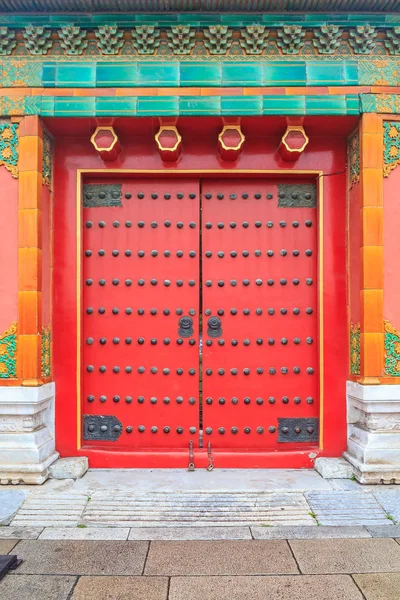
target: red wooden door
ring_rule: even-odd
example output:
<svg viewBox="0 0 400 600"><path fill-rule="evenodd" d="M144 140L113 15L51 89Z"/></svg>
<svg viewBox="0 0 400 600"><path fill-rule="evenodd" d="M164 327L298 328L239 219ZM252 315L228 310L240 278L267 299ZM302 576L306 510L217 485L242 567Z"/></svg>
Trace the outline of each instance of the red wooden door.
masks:
<svg viewBox="0 0 400 600"><path fill-rule="evenodd" d="M187 448L190 440L197 440L199 407L199 356L198 337L199 303L199 185L196 179L120 179L90 180L83 186L83 246L82 250L83 272L82 282L83 304L82 368L83 446L101 446L110 449Z"/></svg>
<svg viewBox="0 0 400 600"><path fill-rule="evenodd" d="M220 179L203 181L202 202L203 359L202 363L203 385L203 416L204 446L210 441L215 448L291 449L318 444L318 412L317 287L317 216L315 183L305 181Z"/></svg>

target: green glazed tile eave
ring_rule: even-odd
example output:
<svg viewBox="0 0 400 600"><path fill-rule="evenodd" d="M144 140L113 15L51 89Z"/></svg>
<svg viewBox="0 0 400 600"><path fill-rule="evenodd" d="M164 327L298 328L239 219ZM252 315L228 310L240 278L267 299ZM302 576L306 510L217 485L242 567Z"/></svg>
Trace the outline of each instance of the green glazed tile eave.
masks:
<svg viewBox="0 0 400 600"><path fill-rule="evenodd" d="M128 11L113 13L78 13L29 14L29 23L33 25L41 25L55 29L68 24L75 24L84 27L92 27L112 23L120 27L132 27L136 25L143 24L166 27L177 24L187 24L193 27L203 27L215 24L225 24L235 28L261 23L269 27L279 27L286 25L321 26L329 23L344 26L353 26L369 24L375 26L400 25L400 15L394 12L378 13L337 13L333 12L325 13L302 12L290 13L261 12L237 13L221 13L171 12L163 14L159 13L133 13ZM16 12L0 13L0 24L17 28L24 28L27 23L27 15Z"/></svg>
<svg viewBox="0 0 400 600"><path fill-rule="evenodd" d="M122 116L189 116L222 115L226 116L255 115L357 115L367 112L373 112L393 114L400 114L400 96L396 94L367 94L315 95L261 95L239 96L141 96L137 97L121 96L101 96L97 97L24 95L0 96L0 117L31 115L40 115L44 117L57 117L74 116L78 117L93 116L115 117Z"/></svg>

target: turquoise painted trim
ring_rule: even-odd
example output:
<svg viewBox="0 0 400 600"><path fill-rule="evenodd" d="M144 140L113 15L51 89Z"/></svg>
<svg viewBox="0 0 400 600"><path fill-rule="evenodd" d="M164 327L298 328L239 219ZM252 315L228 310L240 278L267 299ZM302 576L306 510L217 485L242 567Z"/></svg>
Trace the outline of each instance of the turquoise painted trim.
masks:
<svg viewBox="0 0 400 600"><path fill-rule="evenodd" d="M20 96L0 97L0 115L5 117L11 115L36 114L46 117L81 117L154 116L184 116L275 115L359 115L361 107L359 96L354 94L332 96L278 95L232 96L150 96L128 97L104 96L100 97L58 96Z"/></svg>
<svg viewBox="0 0 400 600"><path fill-rule="evenodd" d="M35 85L46 87L152 87L231 87L235 86L246 87L271 86L275 87L288 86L359 86L359 65L357 60L349 60L329 62L299 60L288 62L279 61L239 62L164 62L78 62L74 61L59 63L54 61L44 62L39 76L41 83Z"/></svg>
<svg viewBox="0 0 400 600"><path fill-rule="evenodd" d="M273 13L224 13L208 13L142 14L128 13L82 14L35 14L1 13L0 18L0 24L15 28L24 28L27 24L40 25L56 29L68 24L78 24L83 27L92 28L105 24L113 23L121 27L131 27L142 24L150 24L155 26L164 27L179 24L187 24L197 28L217 24L224 24L234 28L255 24L263 24L270 28L291 24L301 25L305 27L316 27L326 24L335 24L346 28L369 24L377 27L398 26L400 22L400 15L396 13L385 13L381 14L361 13L352 14L338 13L298 13L277 14Z"/></svg>

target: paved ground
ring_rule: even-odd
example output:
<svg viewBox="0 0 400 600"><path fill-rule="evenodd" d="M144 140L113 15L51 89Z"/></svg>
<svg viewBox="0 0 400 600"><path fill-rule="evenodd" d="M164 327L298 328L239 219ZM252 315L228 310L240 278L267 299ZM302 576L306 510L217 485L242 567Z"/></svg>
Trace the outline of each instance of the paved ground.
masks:
<svg viewBox="0 0 400 600"><path fill-rule="evenodd" d="M19 568L5 577L0 583L0 598L7 600L267 600L398 600L400 596L400 539L364 538L264 540L174 541L84 541L33 539L0 539L0 554L17 554L23 561ZM317 527L308 530L321 530Z"/></svg>
<svg viewBox="0 0 400 600"><path fill-rule="evenodd" d="M4 486L0 491L0 554L14 553L24 560L21 566L0 582L0 600L326 600L400 600L400 486L362 486L351 480L324 480L315 471L275 470L223 471L187 473L181 470L148 471L130 470L90 470L82 480L47 481L43 486Z"/></svg>

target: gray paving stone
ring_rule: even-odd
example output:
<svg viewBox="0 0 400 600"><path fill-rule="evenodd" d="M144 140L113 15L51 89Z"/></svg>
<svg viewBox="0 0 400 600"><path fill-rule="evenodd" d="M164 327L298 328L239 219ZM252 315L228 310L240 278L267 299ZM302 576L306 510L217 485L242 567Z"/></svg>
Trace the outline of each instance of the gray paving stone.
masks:
<svg viewBox="0 0 400 600"><path fill-rule="evenodd" d="M37 539L43 529L35 527L22 527L9 526L5 527L0 527L0 539Z"/></svg>
<svg viewBox="0 0 400 600"><path fill-rule="evenodd" d="M8 525L24 501L27 493L17 490L5 490L7 491L0 490L0 525Z"/></svg>
<svg viewBox="0 0 400 600"><path fill-rule="evenodd" d="M44 529L39 538L41 540L104 540L128 540L129 528L96 527L78 528L67 527L65 528L50 527Z"/></svg>
<svg viewBox="0 0 400 600"><path fill-rule="evenodd" d="M314 467L321 476L326 479L350 479L353 475L354 469L352 465L342 457L330 458L332 457L321 457L316 459L314 463Z"/></svg>
<svg viewBox="0 0 400 600"><path fill-rule="evenodd" d="M400 573L376 573L372 574L359 574L352 576L357 583L367 600L398 600L400 597Z"/></svg>
<svg viewBox="0 0 400 600"><path fill-rule="evenodd" d="M72 596L72 600L166 600L168 592L168 578L158 577L105 577L86 577L80 578Z"/></svg>
<svg viewBox="0 0 400 600"><path fill-rule="evenodd" d="M390 525L372 526L366 526L367 531L368 530L372 537L379 538L393 538L400 537L400 525L396 525L388 524Z"/></svg>
<svg viewBox="0 0 400 600"><path fill-rule="evenodd" d="M373 538L365 539L348 539L304 540L290 540L290 544L302 573L309 574L354 573L393 572L400 571L400 547L394 540Z"/></svg>
<svg viewBox="0 0 400 600"><path fill-rule="evenodd" d="M336 538L368 538L372 536L363 526L327 526L315 527L302 526L298 527L271 527L267 528L259 527L251 527L252 536L256 539L313 539Z"/></svg>
<svg viewBox="0 0 400 600"><path fill-rule="evenodd" d="M0 555L4 555L9 553L16 545L18 542L18 540L0 540Z"/></svg>
<svg viewBox="0 0 400 600"><path fill-rule="evenodd" d="M201 527L143 527L131 528L128 540L220 540L252 539L249 527L224 527L218 526L214 527Z"/></svg>
<svg viewBox="0 0 400 600"><path fill-rule="evenodd" d="M7 575L0 583L0 598L7 600L66 600L68 597L77 577L69 576L18 575Z"/></svg>
<svg viewBox="0 0 400 600"><path fill-rule="evenodd" d="M141 575L149 544L144 542L110 541L74 541L30 540L20 542L18 546L18 557L24 559L18 570L19 573L40 574L40 573L53 574L100 575Z"/></svg>
<svg viewBox="0 0 400 600"><path fill-rule="evenodd" d="M145 569L145 575L233 575L256 574L279 574L299 573L287 542L274 540L269 542L252 540L243 540L241 541L194 541L190 542L182 541L171 542L157 541L151 543Z"/></svg>
<svg viewBox="0 0 400 600"><path fill-rule="evenodd" d="M387 515L371 492L353 491L345 491L333 490L329 492L314 492L306 493L305 496L316 519L320 525L388 525Z"/></svg>
<svg viewBox="0 0 400 600"><path fill-rule="evenodd" d="M377 500L382 506L388 515L392 516L395 522L400 522L400 489L377 489L373 491L373 494Z"/></svg>
<svg viewBox="0 0 400 600"><path fill-rule="evenodd" d="M355 600L362 600L362 596L349 575L320 575L318 576L298 576L230 577L172 577L170 587L169 600L288 600Z"/></svg>

